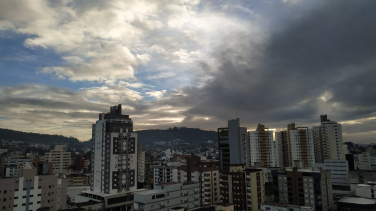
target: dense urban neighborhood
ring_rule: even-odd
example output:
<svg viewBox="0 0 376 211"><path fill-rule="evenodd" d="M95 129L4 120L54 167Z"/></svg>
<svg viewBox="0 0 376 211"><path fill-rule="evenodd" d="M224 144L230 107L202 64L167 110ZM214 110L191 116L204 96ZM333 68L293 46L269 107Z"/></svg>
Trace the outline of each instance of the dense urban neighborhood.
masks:
<svg viewBox="0 0 376 211"><path fill-rule="evenodd" d="M279 131L270 130L264 125L258 124L256 130L250 131L240 125L240 119L232 119L228 121L228 127L222 127L215 131L204 131L196 128L176 127L163 130L135 131L131 117L122 113L122 105L111 106L110 112L99 114L99 119L93 124L91 141L79 142L76 138L53 135L32 134L2 129L0 149L0 176L1 206L2 210L167 210L295 210L303 211L316 210L342 210L347 207L356 207L372 211L376 206L374 191L376 187L376 145L366 145L343 142L341 124L329 119L327 115L320 116L318 125L311 128L288 124L285 130ZM167 137L153 139L158 134ZM189 134L185 140L183 134Z"/></svg>

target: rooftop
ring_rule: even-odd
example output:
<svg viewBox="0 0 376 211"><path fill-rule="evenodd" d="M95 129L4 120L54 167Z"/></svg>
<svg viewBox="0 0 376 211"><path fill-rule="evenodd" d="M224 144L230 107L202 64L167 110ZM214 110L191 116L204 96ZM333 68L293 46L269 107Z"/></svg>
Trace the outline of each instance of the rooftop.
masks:
<svg viewBox="0 0 376 211"><path fill-rule="evenodd" d="M151 189L153 190L148 190L137 192L137 194L143 195L147 195L160 193L164 193L164 190L160 189Z"/></svg>
<svg viewBox="0 0 376 211"><path fill-rule="evenodd" d="M171 210L175 210L184 209L186 207L182 207L178 206L179 207L170 208Z"/></svg>
<svg viewBox="0 0 376 211"><path fill-rule="evenodd" d="M367 204L371 205L369 204L376 204L376 201L369 199L357 197L346 197L341 199L337 202L347 203L356 204L363 204L363 205Z"/></svg>
<svg viewBox="0 0 376 211"><path fill-rule="evenodd" d="M283 207L294 207L299 208L297 207L302 208L310 208L312 207L305 206L295 205L283 203L277 202L265 202L261 204L272 206Z"/></svg>

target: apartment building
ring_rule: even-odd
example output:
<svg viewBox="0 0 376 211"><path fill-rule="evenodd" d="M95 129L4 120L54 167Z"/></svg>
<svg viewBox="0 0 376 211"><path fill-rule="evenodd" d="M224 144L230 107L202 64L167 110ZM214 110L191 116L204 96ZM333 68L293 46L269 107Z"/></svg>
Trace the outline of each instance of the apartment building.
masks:
<svg viewBox="0 0 376 211"><path fill-rule="evenodd" d="M62 173L66 174L70 174L69 166L72 164L71 157L71 152L66 152L64 149L64 145L56 145L53 150L52 149L49 153L45 153L45 161L53 163L53 173L55 174Z"/></svg>
<svg viewBox="0 0 376 211"><path fill-rule="evenodd" d="M276 167L287 167L291 166L290 161L290 147L289 145L287 131L285 130L286 131L275 132L275 145L276 151L275 149L276 163Z"/></svg>
<svg viewBox="0 0 376 211"><path fill-rule="evenodd" d="M72 174L68 176L67 175L68 182L69 180L68 185L71 186L89 186L91 184L90 181L91 177L90 176L82 175L76 175Z"/></svg>
<svg viewBox="0 0 376 211"><path fill-rule="evenodd" d="M375 162L376 156L374 155L372 155L368 152L363 152L357 156L356 165L359 169L364 170L371 170L373 165L374 166L375 166Z"/></svg>
<svg viewBox="0 0 376 211"><path fill-rule="evenodd" d="M18 177L18 167L20 163L29 162L33 161L29 158L21 158L5 157L1 157L0 161L1 175L2 173L1 177Z"/></svg>
<svg viewBox="0 0 376 211"><path fill-rule="evenodd" d="M92 127L92 137L93 143L92 147L91 168L91 178L90 191L84 191L74 199L77 207L86 208L91 206L96 209L110 210L133 210L133 196L137 188L138 171L137 166L137 135L133 130L133 122L129 115L122 115L122 105L111 106L109 113L103 113L99 114L99 119Z"/></svg>
<svg viewBox="0 0 376 211"><path fill-rule="evenodd" d="M288 140L290 148L290 164L297 160L303 162L306 167L309 167L311 163L315 163L314 152L314 147L312 130L310 130L306 127L297 127L296 128L295 123L290 123L287 127Z"/></svg>
<svg viewBox="0 0 376 211"><path fill-rule="evenodd" d="M162 165L158 166L154 166L153 170L154 172L154 176L153 183L154 181L154 186L158 184L165 183L174 182L187 181L184 177L184 175L181 175L181 177L178 177L178 168L175 166L171 166Z"/></svg>
<svg viewBox="0 0 376 211"><path fill-rule="evenodd" d="M187 182L183 183L168 183L155 185L154 190L146 190L134 193L134 210L138 210L147 211L156 210L165 211L182 209L183 210L191 210L200 207L200 187L199 183L193 182Z"/></svg>
<svg viewBox="0 0 376 211"><path fill-rule="evenodd" d="M219 157L219 166L220 170L229 170L231 164L244 164L249 167L250 155L250 150L249 141L247 141L247 128L243 127L240 127L240 121L238 117L237 119L233 119L228 121L228 128L218 128L218 135Z"/></svg>
<svg viewBox="0 0 376 211"><path fill-rule="evenodd" d="M264 174L262 170L258 169L247 169L243 171L243 176L244 174L246 188L245 191L247 206L247 210L254 210L252 211L258 210L261 208L261 204L265 201L265 189Z"/></svg>
<svg viewBox="0 0 376 211"><path fill-rule="evenodd" d="M186 165L178 166L178 181L185 182L198 182L201 186L200 205L203 206L209 205L216 204L220 203L220 180L219 175L218 162L209 160L203 161L197 156L191 155L186 157Z"/></svg>
<svg viewBox="0 0 376 211"><path fill-rule="evenodd" d="M316 163L312 164L312 167L318 170L321 169L325 170L329 170L331 172L331 176L332 184L336 186L350 186L349 175L349 168L348 161L346 160L325 160L324 163Z"/></svg>
<svg viewBox="0 0 376 211"><path fill-rule="evenodd" d="M234 205L234 210L259 210L261 207L261 203L263 203L265 199L265 191L263 174L262 170L256 169L245 169L245 165L231 165L229 171L220 171L220 181L221 203L229 203Z"/></svg>
<svg viewBox="0 0 376 211"><path fill-rule="evenodd" d="M251 151L250 160L251 166L254 166L256 162L257 163L261 162L261 166L273 167L276 165L276 161L275 152L276 154L273 135L273 131L268 131L268 128L261 124L258 124L256 131L250 131L248 134L249 139L249 143Z"/></svg>
<svg viewBox="0 0 376 211"><path fill-rule="evenodd" d="M40 210L53 211L66 208L67 179L57 178L53 175L37 175L38 170L29 162L25 162L19 170L19 174L18 177L6 178L0 178L0 209L6 211L25 211L23 210L33 211Z"/></svg>
<svg viewBox="0 0 376 211"><path fill-rule="evenodd" d="M93 146L92 150L91 185L91 191L101 193L112 194L127 191L133 191L137 189L137 134L133 132L133 122L129 116L130 115L122 115L122 108L120 104L116 106L111 106L110 113L106 113L99 114L99 120L92 126L92 134Z"/></svg>
<svg viewBox="0 0 376 211"><path fill-rule="evenodd" d="M321 163L325 160L345 160L345 153L343 147L342 130L341 125L334 121L329 120L326 115L320 115L321 125L313 127L313 139L315 147L315 158L316 162Z"/></svg>
<svg viewBox="0 0 376 211"><path fill-rule="evenodd" d="M313 170L292 168L293 169L287 169L284 171L278 171L278 196L277 197L281 203L297 205L302 206L312 207L316 210L320 210L325 211L332 209L334 205L333 198L332 187L331 174L329 170L311 171Z"/></svg>
<svg viewBox="0 0 376 211"><path fill-rule="evenodd" d="M142 187L145 180L145 151L142 151L142 145L138 144L137 147L137 178L138 186L140 186Z"/></svg>

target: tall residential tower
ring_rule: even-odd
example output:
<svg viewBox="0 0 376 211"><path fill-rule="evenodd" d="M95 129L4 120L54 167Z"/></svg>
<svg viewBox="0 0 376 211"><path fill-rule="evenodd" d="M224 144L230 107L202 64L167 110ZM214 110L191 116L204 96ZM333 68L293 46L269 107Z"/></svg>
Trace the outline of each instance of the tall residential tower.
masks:
<svg viewBox="0 0 376 211"><path fill-rule="evenodd" d="M251 153L251 164L253 167L256 163L260 163L262 167L263 166L271 167L275 167L275 161L276 163L275 154L275 145L273 139L273 131L268 131L268 128L265 128L265 126L261 124L258 124L256 131L250 131L249 134L249 138Z"/></svg>
<svg viewBox="0 0 376 211"><path fill-rule="evenodd" d="M133 132L133 123L129 116L130 115L122 115L122 110L121 105L111 107L110 113L103 114L105 113L99 114L99 120L92 126L92 138L93 142L92 155L91 185L90 190L94 192L106 194L111 194L123 192L133 191L137 189L137 134Z"/></svg>
<svg viewBox="0 0 376 211"><path fill-rule="evenodd" d="M313 138L315 146L315 154L316 162L322 163L326 160L345 160L345 153L343 149L342 129L340 124L334 121L329 120L326 115L320 115L321 125L313 127Z"/></svg>

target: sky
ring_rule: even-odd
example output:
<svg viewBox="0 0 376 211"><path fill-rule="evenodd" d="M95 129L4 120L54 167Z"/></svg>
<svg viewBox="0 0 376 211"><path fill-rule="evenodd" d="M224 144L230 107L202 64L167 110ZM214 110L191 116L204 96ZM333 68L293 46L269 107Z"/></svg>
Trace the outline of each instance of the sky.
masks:
<svg viewBox="0 0 376 211"><path fill-rule="evenodd" d="M130 114L136 130L151 129L165 129L176 126L183 126L212 130L226 126L229 119L240 118L241 125L253 131L259 123L278 130L284 129L290 123L309 127L320 124L320 114L327 114L329 119L337 121L342 124L344 142L367 143L376 143L376 11L376 1L370 0L355 1L327 0L306 1L302 0L254 0L240 1L160 0L156 1L140 0L79 1L67 0L54 1L36 0L21 0L17 1L0 1L0 127L21 131L72 136L84 141L91 139L91 126L98 118L99 113L108 112L111 105L122 104L124 114Z"/></svg>

